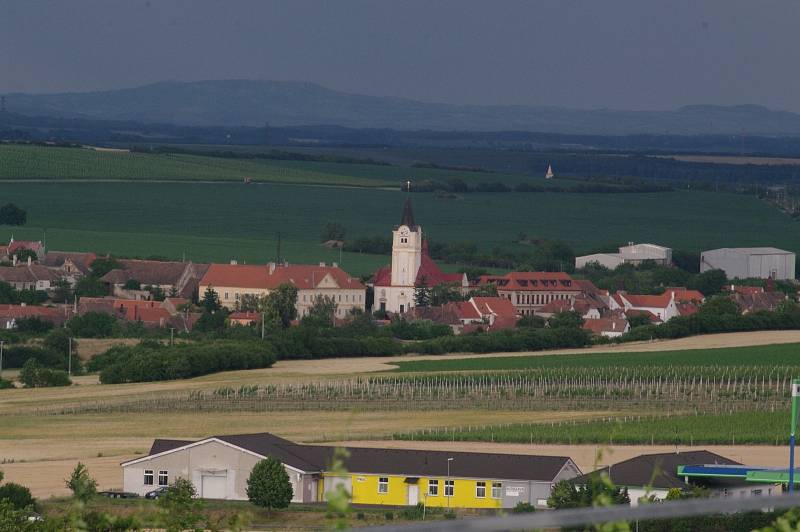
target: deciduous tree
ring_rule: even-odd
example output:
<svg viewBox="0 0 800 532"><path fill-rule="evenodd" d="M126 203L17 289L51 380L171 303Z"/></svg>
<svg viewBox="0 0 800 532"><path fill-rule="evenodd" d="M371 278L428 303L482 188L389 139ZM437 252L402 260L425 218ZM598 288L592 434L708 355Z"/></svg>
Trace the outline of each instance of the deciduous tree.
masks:
<svg viewBox="0 0 800 532"><path fill-rule="evenodd" d="M273 457L268 457L255 465L247 481L247 486L246 490L249 500L254 504L265 508L269 511L288 507L293 495L293 489L287 473L281 462Z"/></svg>

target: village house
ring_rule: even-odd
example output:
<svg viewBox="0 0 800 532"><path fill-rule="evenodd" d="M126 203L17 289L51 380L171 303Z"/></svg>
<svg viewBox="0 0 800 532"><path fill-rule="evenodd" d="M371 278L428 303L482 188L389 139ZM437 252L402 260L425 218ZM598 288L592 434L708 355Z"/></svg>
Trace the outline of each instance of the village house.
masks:
<svg viewBox="0 0 800 532"><path fill-rule="evenodd" d="M117 259L121 267L110 271L101 278L102 282L106 284L113 295L128 299L148 299L152 296L145 288L151 286L160 288L166 294L191 299L197 292L199 281L208 269L209 264L198 264L190 262L162 261L130 259ZM126 284L133 281L139 283L141 289L126 288Z"/></svg>
<svg viewBox="0 0 800 532"><path fill-rule="evenodd" d="M708 490L711 497L724 497L741 498L757 496L766 496L780 493L780 488L773 483L751 482L733 475L741 464L720 455L704 450L661 453L640 455L576 478L572 481L576 486L584 485L590 477L605 473L616 487L627 488L631 506L638 506L641 498L650 497L656 500L664 500L671 489L689 492L696 488ZM692 476L678 473L690 466L704 466L708 468L716 466L716 476ZM720 468L729 468L727 473Z"/></svg>
<svg viewBox="0 0 800 532"><path fill-rule="evenodd" d="M672 265L672 249L667 247L647 243L635 244L631 242L626 246L618 247L618 253L600 253L576 257L575 262L575 268L580 269L585 267L590 264L594 263L612 270L623 264L630 264L636 266L640 265L646 261L650 261L657 265L668 266Z"/></svg>
<svg viewBox="0 0 800 532"><path fill-rule="evenodd" d="M391 265L382 267L374 274L371 284L374 290L374 310L403 314L415 306L415 290L419 286L431 287L443 284L451 285L463 292L467 289L469 284L465 273L444 273L429 256L427 242L423 238L422 227L415 223L410 200L406 200L400 224L392 232L392 258Z"/></svg>
<svg viewBox="0 0 800 532"><path fill-rule="evenodd" d="M0 328L5 329L14 329L18 326L18 321L22 319L36 318L51 323L56 327L62 326L67 320L73 316L72 310L68 306L56 307L51 307L27 305L0 304Z"/></svg>
<svg viewBox="0 0 800 532"><path fill-rule="evenodd" d="M768 291L761 287L734 285L729 286L729 296L737 305L743 314L748 314L761 311L776 311L780 304L788 300L788 296L782 292L778 291Z"/></svg>
<svg viewBox="0 0 800 532"><path fill-rule="evenodd" d="M14 257L18 255L23 249L32 251L37 257L36 261L41 261L45 255L45 247L41 241L35 241L15 240L12 234L8 245L4 246L0 246L0 260L10 262L14 261Z"/></svg>
<svg viewBox="0 0 800 532"><path fill-rule="evenodd" d="M296 307L299 318L305 316L318 297L330 297L336 304L336 317L343 318L355 311L364 311L366 302L366 288L359 280L350 276L335 264L329 266L322 262L318 265L294 265L270 263L266 265L211 264L199 283L199 292L201 297L209 287L216 292L221 305L230 310L237 310L243 296L247 295L259 298L265 296L282 284L290 284L296 287L298 291Z"/></svg>
<svg viewBox="0 0 800 532"><path fill-rule="evenodd" d="M29 257L27 262L13 266L0 266L0 282L4 282L9 284L17 290L25 290L48 291L53 287L55 282L58 278L57 274L45 266L40 265L32 262Z"/></svg>
<svg viewBox="0 0 800 532"><path fill-rule="evenodd" d="M321 503L327 494L342 484L350 494L352 504L412 506L422 503L429 507L509 509L521 502L544 508L553 486L557 481L574 478L582 473L569 457L369 448L348 448L344 462L345 474L329 471L334 451L332 446L300 445L268 433L216 436L196 441L155 439L148 455L122 463L124 491L143 495L157 488L170 485L178 478L190 479L200 498L246 500L247 479L256 463L270 455L283 463L293 490L292 503Z"/></svg>
<svg viewBox="0 0 800 532"><path fill-rule="evenodd" d="M674 293L670 292L666 292L660 295L649 295L629 294L623 291L619 291L611 297L611 310L620 310L625 313L632 311L648 313L656 317L659 322L665 322L679 315L680 315Z"/></svg>
<svg viewBox="0 0 800 532"><path fill-rule="evenodd" d="M460 334L474 331L478 329L486 331L496 331L515 327L519 318L513 305L506 298L496 297L485 297L475 296L466 301L449 302L437 307L413 307L407 314L408 319L428 320L438 324L449 325L455 334Z"/></svg>
<svg viewBox="0 0 800 532"><path fill-rule="evenodd" d="M562 300L572 303L584 290L581 284L575 282L567 273L559 272L510 272L504 275L484 275L479 277L478 286L495 285L498 295L507 299L513 304L519 315L532 315L551 302Z"/></svg>
<svg viewBox="0 0 800 532"><path fill-rule="evenodd" d="M79 279L91 273L91 265L98 256L94 253L48 251L40 263L55 272L58 277L65 279L73 288Z"/></svg>
<svg viewBox="0 0 800 532"><path fill-rule="evenodd" d="M111 297L81 297L76 306L76 313L82 316L89 312L98 312L111 315L120 320L131 322L139 322L147 328L175 328L176 330L189 332L200 315L182 310L188 300L177 298L167 298L163 301L123 299Z"/></svg>
<svg viewBox="0 0 800 532"><path fill-rule="evenodd" d="M630 326L628 320L621 317L610 317L606 318L587 318L583 320L582 328L591 332L592 334L609 338L617 338L630 331Z"/></svg>

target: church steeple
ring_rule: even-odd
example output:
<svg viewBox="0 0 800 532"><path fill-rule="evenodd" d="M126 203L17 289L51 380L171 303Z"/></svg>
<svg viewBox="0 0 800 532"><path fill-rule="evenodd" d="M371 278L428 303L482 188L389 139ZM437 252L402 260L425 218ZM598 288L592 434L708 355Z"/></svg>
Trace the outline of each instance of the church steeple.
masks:
<svg viewBox="0 0 800 532"><path fill-rule="evenodd" d="M404 225L408 227L412 231L416 229L416 226L411 205L410 198L407 198L404 205L402 217L400 225Z"/></svg>

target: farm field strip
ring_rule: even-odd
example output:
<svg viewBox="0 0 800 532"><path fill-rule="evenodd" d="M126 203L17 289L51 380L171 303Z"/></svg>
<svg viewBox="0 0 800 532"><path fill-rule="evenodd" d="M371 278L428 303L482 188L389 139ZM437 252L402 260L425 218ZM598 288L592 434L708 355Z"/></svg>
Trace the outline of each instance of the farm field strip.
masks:
<svg viewBox="0 0 800 532"><path fill-rule="evenodd" d="M546 423L516 424L510 423L485 426L473 426L429 428L410 432L399 432L392 435L391 439L421 441L471 441L508 443L633 445L640 444L698 445L715 444L748 444L781 445L786 444L790 407L786 404L781 408L704 413L678 413L674 415L626 416L610 416L605 419L580 421L575 420Z"/></svg>
<svg viewBox="0 0 800 532"><path fill-rule="evenodd" d="M739 367L739 372L746 367L760 367L771 372L773 367L800 367L800 343L783 343L771 345L759 345L739 347L722 347L714 349L693 349L634 352L637 346L621 344L620 348L628 347L631 351L613 353L593 352L576 353L571 355L552 355L545 352L535 356L496 356L489 358L458 358L454 357L396 362L398 372L488 371L495 370L502 371L577 367L601 369L610 366L644 369L649 367L670 368L681 366L710 367ZM764 332L764 343L769 341L770 332ZM722 335L708 335L709 340ZM594 350L602 350L602 345ZM790 334L789 341L795 335Z"/></svg>

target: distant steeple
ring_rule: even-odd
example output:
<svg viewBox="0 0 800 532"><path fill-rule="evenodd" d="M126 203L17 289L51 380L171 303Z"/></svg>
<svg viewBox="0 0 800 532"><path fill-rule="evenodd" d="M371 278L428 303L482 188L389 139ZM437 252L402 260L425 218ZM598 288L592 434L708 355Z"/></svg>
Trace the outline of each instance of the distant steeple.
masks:
<svg viewBox="0 0 800 532"><path fill-rule="evenodd" d="M552 171L552 167L549 163L548 168L545 177L547 179L552 179L554 176L553 169Z"/></svg>
<svg viewBox="0 0 800 532"><path fill-rule="evenodd" d="M400 221L400 225L406 225L409 229L414 230L417 228L415 223L411 205L410 198L405 201L401 222Z"/></svg>

